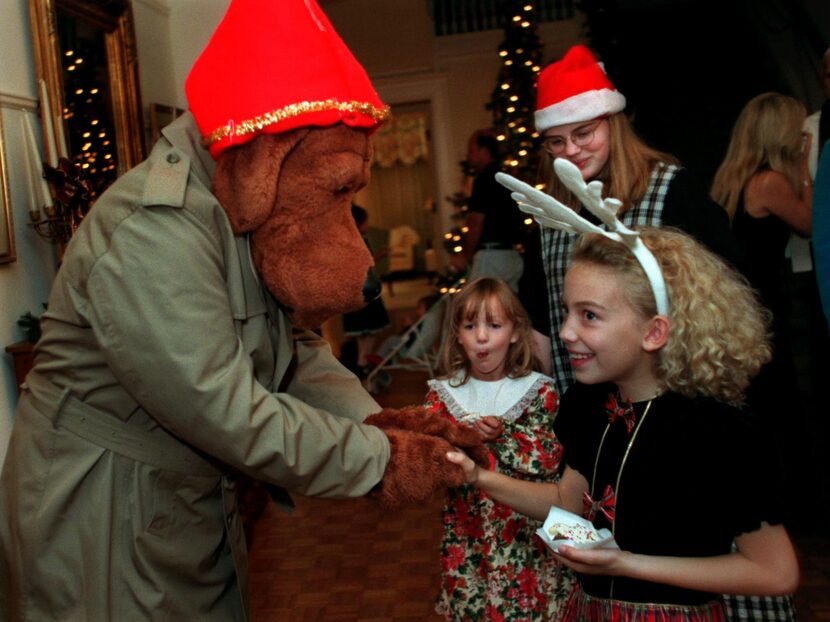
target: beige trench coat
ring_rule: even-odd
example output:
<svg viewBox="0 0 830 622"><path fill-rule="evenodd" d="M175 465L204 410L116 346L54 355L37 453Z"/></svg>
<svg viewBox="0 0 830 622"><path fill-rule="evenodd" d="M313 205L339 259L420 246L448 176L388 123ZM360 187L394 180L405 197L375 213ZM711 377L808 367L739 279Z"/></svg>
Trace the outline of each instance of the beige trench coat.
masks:
<svg viewBox="0 0 830 622"><path fill-rule="evenodd" d="M381 478L390 455L388 441L379 429L357 423L380 407L334 358L326 344L312 333L298 333L260 285L252 268L246 239L234 237L224 213L209 190L213 161L198 145L198 135L189 113L167 129L147 161L120 178L98 201L70 243L42 319L43 336L35 348L35 365L19 402L0 486L0 616L15 620L201 620L243 620L247 618L246 557L242 527L236 507L234 473L241 472L301 494L331 497L364 496Z"/></svg>

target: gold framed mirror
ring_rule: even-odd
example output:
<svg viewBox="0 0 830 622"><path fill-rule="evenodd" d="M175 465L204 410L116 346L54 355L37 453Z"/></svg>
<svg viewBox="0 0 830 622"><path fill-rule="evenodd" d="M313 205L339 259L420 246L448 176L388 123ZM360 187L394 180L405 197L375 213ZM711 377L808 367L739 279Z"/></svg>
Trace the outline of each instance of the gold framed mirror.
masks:
<svg viewBox="0 0 830 622"><path fill-rule="evenodd" d="M29 0L36 72L38 80L45 158L54 165L58 156L68 157L82 166L97 195L119 176L142 161L145 152L137 58L131 3L127 0Z"/></svg>

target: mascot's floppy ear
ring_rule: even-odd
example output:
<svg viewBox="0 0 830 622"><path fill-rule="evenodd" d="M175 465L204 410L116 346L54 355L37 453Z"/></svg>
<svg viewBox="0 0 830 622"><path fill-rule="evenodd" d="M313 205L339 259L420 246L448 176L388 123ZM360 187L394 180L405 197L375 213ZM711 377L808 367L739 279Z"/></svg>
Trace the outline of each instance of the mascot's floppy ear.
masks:
<svg viewBox="0 0 830 622"><path fill-rule="evenodd" d="M257 229L269 217L276 203L280 169L287 155L308 134L308 129L300 128L286 133L261 135L241 146L224 150L218 158L213 176L213 192L226 212L233 230L237 236Z"/></svg>

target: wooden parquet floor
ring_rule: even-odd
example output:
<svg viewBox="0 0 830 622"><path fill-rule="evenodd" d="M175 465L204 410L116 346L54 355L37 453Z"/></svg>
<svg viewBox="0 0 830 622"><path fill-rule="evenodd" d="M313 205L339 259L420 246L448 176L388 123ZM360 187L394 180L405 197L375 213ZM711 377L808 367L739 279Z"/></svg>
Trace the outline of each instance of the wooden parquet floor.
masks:
<svg viewBox="0 0 830 622"><path fill-rule="evenodd" d="M288 517L270 504L255 524L252 548L250 552L249 584L253 622L298 622L302 621L365 622L435 621L440 620L432 611L439 581L440 499L393 514L385 514L369 499L327 500L298 497L295 513ZM830 540L827 535L794 534L802 562L802 582L796 597L800 622L830 622ZM395 370L390 388L376 399L383 405L394 407L420 402L424 395L426 376L421 373Z"/></svg>
<svg viewBox="0 0 830 622"><path fill-rule="evenodd" d="M441 499L437 498L421 507L408 508L394 514L386 514L370 499L327 500L295 496L296 507L292 516L287 516L270 504L255 525L252 546L249 556L249 586L253 622L295 622L320 621L343 622L419 621L442 620L432 612L440 575L438 549L441 531L440 522ZM397 407L420 402L425 394L426 374L395 370L392 384L384 394L375 397L382 406Z"/></svg>

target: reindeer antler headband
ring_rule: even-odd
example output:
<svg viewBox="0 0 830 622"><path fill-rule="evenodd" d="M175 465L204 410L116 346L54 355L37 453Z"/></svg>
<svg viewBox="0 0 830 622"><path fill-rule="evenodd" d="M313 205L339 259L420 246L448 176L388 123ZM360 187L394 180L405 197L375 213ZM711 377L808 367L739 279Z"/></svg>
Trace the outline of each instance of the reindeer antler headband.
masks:
<svg viewBox="0 0 830 622"><path fill-rule="evenodd" d="M639 233L627 227L616 217L622 202L614 198L603 199L601 195L602 182L594 180L586 185L578 168L565 158L557 158L554 162L554 170L561 181L581 202L586 208L608 227L607 231L587 220L549 195L507 174L497 172L496 180L512 192L511 196L517 203L520 210L533 216L541 226L579 234L594 232L625 245L631 252L644 270L654 295L658 314L667 315L669 308L668 297L664 279L657 260L640 238Z"/></svg>

